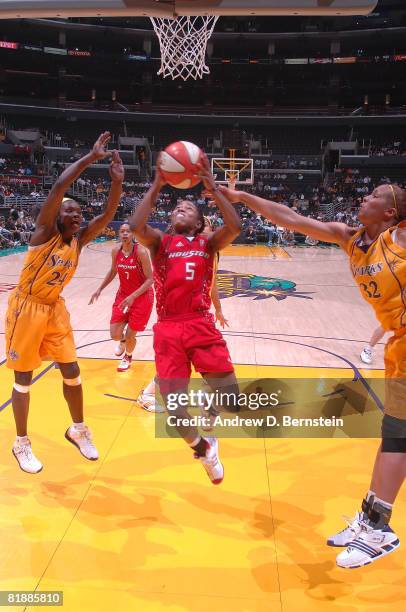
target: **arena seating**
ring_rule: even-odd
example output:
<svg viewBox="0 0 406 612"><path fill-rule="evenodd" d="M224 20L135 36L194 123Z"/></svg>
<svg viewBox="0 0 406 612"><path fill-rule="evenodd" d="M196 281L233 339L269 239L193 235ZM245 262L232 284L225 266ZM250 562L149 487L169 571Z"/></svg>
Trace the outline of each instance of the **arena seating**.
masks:
<svg viewBox="0 0 406 612"><path fill-rule="evenodd" d="M228 151L220 146L237 138L247 148L238 154L248 154L250 143L254 143L254 185L243 188L298 209L301 213L330 220L342 214L348 223L357 224L355 210L364 194L378 184L389 180L404 184L404 165L399 160L400 154L392 158L388 153L397 142L401 153L405 141L402 127L376 125L373 129L360 127L351 132L348 125L336 126L270 126L255 130L231 128L214 123L209 132L206 125L195 125L182 122L182 137L197 143L204 148L216 146L219 154L227 155ZM0 153L0 214L7 219L11 208L28 214L45 200L50 184L44 184L45 175L52 175L52 181L75 158L84 153L92 144L96 135L106 127L103 122L79 120L72 122L42 117L22 116L7 116L7 127L19 130L39 130L44 137L45 153L41 164L36 164L30 159ZM109 187L107 163L90 167L73 186L71 194L82 203L85 220L90 219L99 212L105 202ZM357 138L363 153L377 154L383 150L385 159L377 165L368 164L368 157L364 158L365 164L359 168L353 168L353 160L343 157L335 173L322 174L322 153L327 142L348 140ZM146 164L142 175L140 165L127 165L123 197L116 216L117 221L125 219L139 202L150 183L148 177L153 170ZM174 125L145 122L141 128L139 123L127 125L126 136L147 137L155 160L160 148L174 139ZM199 201L208 215L214 212L200 196L200 186L182 194L166 186L150 219L161 224L168 222L170 212L179 197L189 197ZM255 224L257 239L265 239L266 235L261 229L262 221L246 209L242 209L245 229L249 224ZM114 145L123 129L121 125L113 125ZM2 141L5 147L10 147L7 137Z"/></svg>

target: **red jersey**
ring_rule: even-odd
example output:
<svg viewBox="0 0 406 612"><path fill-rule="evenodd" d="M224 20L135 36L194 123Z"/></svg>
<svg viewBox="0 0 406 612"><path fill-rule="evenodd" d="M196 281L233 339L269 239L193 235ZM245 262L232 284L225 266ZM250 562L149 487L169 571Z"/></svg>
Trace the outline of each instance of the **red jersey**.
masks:
<svg viewBox="0 0 406 612"><path fill-rule="evenodd" d="M154 278L157 306L158 320L188 318L188 315L208 313L211 305L210 293L212 284L214 255L208 249L208 237L202 234L189 238L183 235L170 235L166 234L163 238L160 248L153 261L154 271Z"/></svg>
<svg viewBox="0 0 406 612"><path fill-rule="evenodd" d="M117 254L116 261L116 266L118 273L120 285L118 290L118 294L123 297L126 297L135 291L145 282L146 278L142 268L142 265L138 257L138 244L134 243L131 253L127 256L125 256L121 247Z"/></svg>

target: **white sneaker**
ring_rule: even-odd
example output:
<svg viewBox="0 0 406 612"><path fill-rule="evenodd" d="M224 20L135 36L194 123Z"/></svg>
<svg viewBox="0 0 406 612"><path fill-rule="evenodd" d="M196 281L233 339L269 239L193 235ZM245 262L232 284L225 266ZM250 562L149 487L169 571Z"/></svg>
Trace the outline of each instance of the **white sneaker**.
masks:
<svg viewBox="0 0 406 612"><path fill-rule="evenodd" d="M126 345L125 341L120 341L117 345L115 351L115 355L119 357L124 353Z"/></svg>
<svg viewBox="0 0 406 612"><path fill-rule="evenodd" d="M132 356L130 355L124 354L124 355L119 364L117 368L118 373L119 372L124 372L130 369L132 361Z"/></svg>
<svg viewBox="0 0 406 612"><path fill-rule="evenodd" d="M99 455L97 450L92 441L92 435L89 428L86 426L80 430L73 426L70 426L65 433L65 438L77 447L82 455L89 460L94 461L98 459Z"/></svg>
<svg viewBox="0 0 406 612"><path fill-rule="evenodd" d="M341 552L336 558L336 562L339 567L346 568L357 568L367 565L388 554L395 551L399 547L400 542L397 536L389 526L387 525L381 529L375 529L363 522L361 526L361 531L357 538L351 542L347 549Z"/></svg>
<svg viewBox="0 0 406 612"><path fill-rule="evenodd" d="M29 439L26 443L18 443L16 440L12 448L12 452L14 456L18 462L20 469L28 473L36 473L40 472L43 468L43 466L33 453Z"/></svg>
<svg viewBox="0 0 406 612"><path fill-rule="evenodd" d="M361 531L361 525L363 518L363 512L357 512L354 518L350 519L349 517L343 516L344 519L349 525L337 533L331 536L327 540L327 545L332 546L339 547L343 547L347 546L354 540L355 540Z"/></svg>
<svg viewBox="0 0 406 612"><path fill-rule="evenodd" d="M204 467L212 483L217 485L221 483L224 477L224 469L222 464L219 459L218 452L218 442L216 438L213 437L209 438L205 438L210 447L206 451L206 455L202 457L195 454L195 457L198 458Z"/></svg>
<svg viewBox="0 0 406 612"><path fill-rule="evenodd" d="M370 347L366 346L362 351L360 355L360 359L366 364L371 364L373 361L373 351Z"/></svg>
<svg viewBox="0 0 406 612"><path fill-rule="evenodd" d="M142 391L137 399L137 403L145 410L151 413L161 413L165 412L165 407L158 403L156 400L155 394L149 393L145 393Z"/></svg>

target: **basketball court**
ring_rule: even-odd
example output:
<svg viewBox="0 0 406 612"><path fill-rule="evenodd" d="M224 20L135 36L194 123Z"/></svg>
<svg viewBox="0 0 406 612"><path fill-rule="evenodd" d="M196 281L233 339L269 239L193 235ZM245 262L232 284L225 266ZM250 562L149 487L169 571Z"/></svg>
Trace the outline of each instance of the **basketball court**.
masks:
<svg viewBox="0 0 406 612"><path fill-rule="evenodd" d="M12 374L3 363L0 367L2 521L1 590L64 590L64 610L207 610L267 611L272 610L400 610L406 603L402 552L356 572L335 567L336 550L325 546L326 537L340 528L343 513L353 513L364 493L378 440L331 437L324 439L220 439L220 455L226 468L222 486L214 487L181 440L155 438L154 415L144 412L134 400L154 374L151 321L136 346L135 360L129 372L118 374L107 327L116 284L109 286L95 305L87 304L109 265L111 242L92 243L82 255L80 266L65 294L75 334L84 385L86 413L101 455L97 463L86 462L63 437L70 418L61 393L60 373L49 363L44 363L33 385L30 429L37 456L43 460L45 470L33 476L20 472L10 449L15 435L10 400ZM284 299L270 288L257 299L254 291L223 297L222 308L231 326L224 332L239 377L301 378L338 376L351 379L355 370L366 376L358 356L376 323L367 305L361 301L342 253L337 249L289 248L281 258L266 247L230 246L220 258L223 292L239 274L289 281ZM9 289L16 283L24 254L0 258L0 317L4 315ZM392 517L400 538L405 537L406 496L401 492ZM382 343L371 375L382 376ZM2 333L0 361L4 360L4 337Z"/></svg>
<svg viewBox="0 0 406 612"><path fill-rule="evenodd" d="M182 440L156 436L156 415L146 412L135 401L140 392L155 376L152 328L156 320L155 310L145 331L139 334L131 370L119 374L108 324L117 286L113 281L94 305L87 304L111 265L112 241L96 241L84 248L78 269L64 295L72 320L85 396L85 419L93 434L101 458L95 462L86 461L63 437L71 421L62 393L61 376L54 363L44 362L32 382L29 433L37 455L45 469L36 475L21 472L11 451L15 432L11 405L13 374L5 365L4 325L0 331L0 453L1 512L0 591L63 591L63 609L67 612L398 612L406 607L404 551L352 572L336 567L335 558L340 549L326 546L326 538L346 525L341 515L353 515L367 489L379 440L350 434L352 430L330 427L322 437L307 437L304 431L290 435L221 437L218 448L226 473L220 486L214 486ZM291 396L302 397L307 410L312 407L312 398L299 393L302 381L316 381L322 398L328 398L331 381L339 381L344 390L356 380L354 395L343 392L342 411L360 433L364 419L378 426L382 404L371 388L383 380L383 340L377 345L373 367L368 368L360 360L360 353L377 325L372 309L361 298L348 266L347 256L337 248L231 245L221 253L217 279L222 308L229 325L223 332L239 379L277 380ZM367 15L376 5L374 0L292 0L288 10L283 2L186 1L135 3L128 0L107 0L101 10L92 0L82 0L80 11L92 15L140 15L151 17L162 54L161 76L196 80L209 72L205 64L206 47L219 15ZM212 170L219 184L253 184L253 159L212 157ZM54 1L49 9L37 2L30 11L21 11L16 1L0 9L0 18L66 17L77 15L77 3ZM0 318L4 320L9 293L16 285L25 255L22 251L0 257ZM391 520L400 540L406 540L406 489L401 490ZM4 606L4 610L32 611L37 608L29 604ZM368 396L368 409L358 411L353 398ZM300 398L294 407L296 416L302 416Z"/></svg>

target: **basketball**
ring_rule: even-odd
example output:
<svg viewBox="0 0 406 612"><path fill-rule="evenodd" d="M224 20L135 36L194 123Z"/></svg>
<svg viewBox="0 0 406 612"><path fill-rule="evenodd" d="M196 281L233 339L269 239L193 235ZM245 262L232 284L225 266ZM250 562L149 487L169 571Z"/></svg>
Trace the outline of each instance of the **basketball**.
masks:
<svg viewBox="0 0 406 612"><path fill-rule="evenodd" d="M202 150L195 144L185 141L178 141L167 146L160 156L159 161L159 169L161 174L168 184L178 189L188 189L197 185L202 180L196 175L199 170L197 164L201 161L204 154Z"/></svg>

